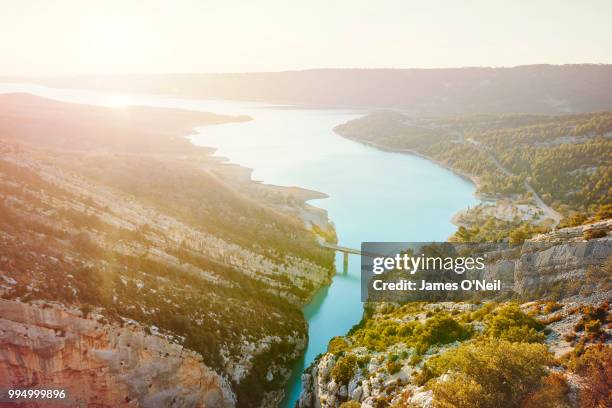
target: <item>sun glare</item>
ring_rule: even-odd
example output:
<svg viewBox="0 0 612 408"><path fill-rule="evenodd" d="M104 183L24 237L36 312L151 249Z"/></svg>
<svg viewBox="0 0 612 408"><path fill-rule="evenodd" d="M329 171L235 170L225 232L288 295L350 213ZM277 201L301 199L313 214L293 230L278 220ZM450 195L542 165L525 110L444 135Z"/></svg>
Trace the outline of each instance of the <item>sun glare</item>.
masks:
<svg viewBox="0 0 612 408"><path fill-rule="evenodd" d="M95 28L94 33L94 40L96 48L100 51L109 54L120 53L126 50L130 44L130 27L126 24L115 21L113 22L108 22L102 23Z"/></svg>
<svg viewBox="0 0 612 408"><path fill-rule="evenodd" d="M118 94L113 94L115 95L110 95L104 98L102 105L109 107L123 107L131 105L132 103L131 99L126 95Z"/></svg>

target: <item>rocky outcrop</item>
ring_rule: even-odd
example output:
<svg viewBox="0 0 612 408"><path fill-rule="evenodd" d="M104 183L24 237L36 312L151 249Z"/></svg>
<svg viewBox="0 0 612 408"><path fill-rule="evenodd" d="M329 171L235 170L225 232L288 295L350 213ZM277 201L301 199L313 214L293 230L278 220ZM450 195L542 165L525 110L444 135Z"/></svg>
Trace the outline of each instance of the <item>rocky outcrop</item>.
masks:
<svg viewBox="0 0 612 408"><path fill-rule="evenodd" d="M612 239L604 238L582 242L571 242L547 247L531 252L529 242L524 246L521 256L514 263L514 291L521 294L525 294L546 289L551 284L580 278L584 276L589 266L600 265L612 254Z"/></svg>
<svg viewBox="0 0 612 408"><path fill-rule="evenodd" d="M603 264L612 253L612 237L606 236L588 241L575 238L560 240L558 232L554 232L549 235L550 240L545 239L546 235L542 235L533 240L526 241L522 246L506 249L501 249L486 253L488 260L484 271L470 271L464 275L469 279L484 279L488 281L500 280L504 289L526 297L533 295L537 296L550 291L553 285L566 283L584 277L590 267Z"/></svg>
<svg viewBox="0 0 612 408"><path fill-rule="evenodd" d="M563 241L588 239L594 236L604 237L605 236L612 231L612 219L610 219L579 226L563 228L547 233L538 235L529 240L532 242L556 242Z"/></svg>
<svg viewBox="0 0 612 408"><path fill-rule="evenodd" d="M122 407L234 407L237 401L227 381L204 364L199 354L172 343L161 337L148 334L133 322L122 327L103 323L94 319L80 317L81 313L58 305L44 302L29 304L13 301L0 300L0 389L30 387L65 389L70 406Z"/></svg>

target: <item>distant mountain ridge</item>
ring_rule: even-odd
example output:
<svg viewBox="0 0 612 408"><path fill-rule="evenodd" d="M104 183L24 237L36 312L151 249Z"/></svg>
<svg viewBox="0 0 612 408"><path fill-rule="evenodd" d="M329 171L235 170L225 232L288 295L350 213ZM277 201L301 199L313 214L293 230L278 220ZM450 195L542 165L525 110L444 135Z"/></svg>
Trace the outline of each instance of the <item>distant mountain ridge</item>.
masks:
<svg viewBox="0 0 612 408"><path fill-rule="evenodd" d="M320 69L296 71L253 73L86 76L66 78L48 78L35 81L52 86L107 89L140 92L149 92L193 97L244 100L312 106L348 106L368 108L397 109L417 114L438 115L480 113L579 113L612 109L612 65L582 64L578 65L530 65L507 68L489 68L485 67L434 69Z"/></svg>

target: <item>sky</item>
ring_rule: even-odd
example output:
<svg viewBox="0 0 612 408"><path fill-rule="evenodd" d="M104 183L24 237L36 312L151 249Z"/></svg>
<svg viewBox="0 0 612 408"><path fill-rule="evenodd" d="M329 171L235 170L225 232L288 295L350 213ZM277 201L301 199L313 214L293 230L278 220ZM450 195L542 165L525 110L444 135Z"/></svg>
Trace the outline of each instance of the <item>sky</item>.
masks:
<svg viewBox="0 0 612 408"><path fill-rule="evenodd" d="M324 0L218 0L0 0L0 75L68 75L91 74L228 72L276 71L317 68L422 68L478 66L512 66L529 64L612 63L612 0L519 0L509 1L487 0L372 0L368 1Z"/></svg>

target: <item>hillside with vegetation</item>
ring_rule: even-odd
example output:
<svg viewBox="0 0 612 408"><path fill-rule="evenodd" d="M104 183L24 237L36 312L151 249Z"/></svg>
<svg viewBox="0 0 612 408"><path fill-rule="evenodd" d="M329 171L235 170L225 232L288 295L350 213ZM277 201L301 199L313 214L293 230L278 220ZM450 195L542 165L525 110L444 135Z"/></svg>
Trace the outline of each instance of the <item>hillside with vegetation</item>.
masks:
<svg viewBox="0 0 612 408"><path fill-rule="evenodd" d="M301 356L307 341L307 328L300 308L333 274L333 254L320 247L314 234L303 226L298 214L309 209L292 191L251 182L248 171L212 158L208 149L196 148L182 138L194 126L248 119L159 108L104 108L61 103L23 95L7 95L0 98L0 293L0 317L15 333L0 338L5 358L0 357L0 373L9 369L13 357L22 359L23 378L38 376L79 379L79 373L55 375L45 371L73 347L68 345L41 351L19 332L40 333L45 343L85 336L74 353L96 354L85 345L98 340L81 328L90 325L135 339L131 344L143 355L130 353L117 368L95 359L91 364L109 368L108 376L98 381L118 382L127 400L136 399L141 402L164 397L172 387L153 387L168 378L184 382L173 386L190 388L185 383L188 374L162 374L159 367L145 364L146 344L155 344L169 370L190 370L195 361L202 361L205 373L215 373L215 401L223 406L235 404L242 407L272 405L279 399L291 365ZM149 388L124 382L134 375L152 379ZM59 336L44 331L50 325L69 333ZM101 346L129 350L130 344L114 345L110 339ZM180 394L181 402L198 397ZM82 381L91 375L83 366ZM97 398L107 398L106 391L98 391ZM64 322L53 326L51 316ZM118 351L110 348L105 356Z"/></svg>
<svg viewBox="0 0 612 408"><path fill-rule="evenodd" d="M544 301L521 304L515 303L460 303L391 305L371 305L363 321L346 336L333 338L328 349L305 374L300 407L439 407L474 408L518 407L523 408L562 407L601 408L607 405L610 389L609 367L612 362L612 351L609 342L610 330L604 328L611 320L608 303L597 304L563 303Z"/></svg>
<svg viewBox="0 0 612 408"><path fill-rule="evenodd" d="M600 408L608 406L611 397L612 321L609 304L612 300L610 247L612 226L612 114L608 112L557 116L529 115L482 115L447 117L417 117L399 112L375 112L336 127L338 134L377 148L417 155L434 161L475 182L478 194L488 200L455 216L458 229L450 241L511 244L507 250L489 254L490 269L484 275L490 279L503 279L508 291L493 298L482 293L462 302L366 302L363 319L345 335L330 340L327 350L304 372L299 407L350 408L362 407L492 408L501 406L511 408Z"/></svg>
<svg viewBox="0 0 612 408"><path fill-rule="evenodd" d="M612 199L612 113L607 112L556 116L530 115L481 115L434 118L419 118L395 112L377 112L335 127L338 134L381 148L421 155L472 179L477 184L477 193L488 199L508 201L511 208L505 212L479 207L463 214L458 223L462 228L456 238L461 240L496 241L517 230L517 235L529 236L543 232L554 225L569 226L609 218Z"/></svg>
<svg viewBox="0 0 612 408"><path fill-rule="evenodd" d="M612 362L612 317L609 304L612 299L610 243L611 222L607 222L599 237L572 235L573 229L540 236L537 245L533 241L514 251L504 251L491 268L511 281L512 290L496 300L479 295L462 302L366 302L363 319L346 334L332 339L327 349L305 372L302 378L303 386L299 402L299 408L413 407L456 408L557 408L561 407L600 408L608 406L612 389L610 370Z"/></svg>

